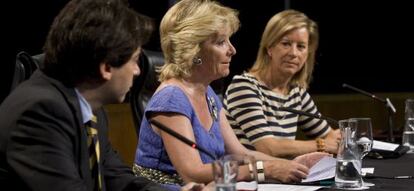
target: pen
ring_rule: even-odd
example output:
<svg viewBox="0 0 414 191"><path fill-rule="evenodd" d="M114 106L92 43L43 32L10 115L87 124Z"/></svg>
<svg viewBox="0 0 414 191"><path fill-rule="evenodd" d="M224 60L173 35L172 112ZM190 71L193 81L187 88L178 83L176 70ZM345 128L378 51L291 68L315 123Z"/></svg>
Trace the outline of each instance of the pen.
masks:
<svg viewBox="0 0 414 191"><path fill-rule="evenodd" d="M397 179L413 179L414 177L412 176L395 176L392 178Z"/></svg>
<svg viewBox="0 0 414 191"><path fill-rule="evenodd" d="M297 185L314 185L325 186L329 186L335 183L334 181L330 180L321 180L323 181L308 182L297 183L299 184Z"/></svg>
<svg viewBox="0 0 414 191"><path fill-rule="evenodd" d="M370 179L378 178L387 179L413 179L414 177L414 176L404 176L406 175L400 176L396 176L390 177L382 176L368 175L370 176L366 176L363 178Z"/></svg>

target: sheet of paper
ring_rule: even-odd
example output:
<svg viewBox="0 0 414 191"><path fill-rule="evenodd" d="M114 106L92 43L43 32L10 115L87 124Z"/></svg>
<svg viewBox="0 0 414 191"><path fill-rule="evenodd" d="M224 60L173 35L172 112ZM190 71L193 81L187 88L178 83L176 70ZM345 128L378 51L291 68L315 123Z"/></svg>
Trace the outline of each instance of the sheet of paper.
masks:
<svg viewBox="0 0 414 191"><path fill-rule="evenodd" d="M335 177L336 163L336 159L332 157L326 156L325 156L312 167L311 168L308 175L306 179L302 180L302 182L312 182L327 179Z"/></svg>
<svg viewBox="0 0 414 191"><path fill-rule="evenodd" d="M395 149L399 147L399 146L400 145L391 143L380 141L374 140L373 143L373 147L372 147L373 149L382 150L391 151L395 151Z"/></svg>
<svg viewBox="0 0 414 191"><path fill-rule="evenodd" d="M366 174L374 174L374 168L372 167L369 167L365 168L361 168L361 173L364 177Z"/></svg>
<svg viewBox="0 0 414 191"><path fill-rule="evenodd" d="M296 185L278 184L259 184L258 186L258 190L261 191L314 191L323 188L322 186L308 186ZM236 189L239 190L248 190L243 186L247 183L243 182L238 182L236 185Z"/></svg>

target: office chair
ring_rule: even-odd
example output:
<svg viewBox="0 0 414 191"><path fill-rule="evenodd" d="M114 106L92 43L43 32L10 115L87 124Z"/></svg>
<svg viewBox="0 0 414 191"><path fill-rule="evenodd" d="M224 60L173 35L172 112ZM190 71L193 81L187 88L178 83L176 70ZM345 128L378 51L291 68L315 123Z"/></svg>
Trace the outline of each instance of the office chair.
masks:
<svg viewBox="0 0 414 191"><path fill-rule="evenodd" d="M156 70L161 67L164 63L164 58L162 52L153 51L147 50L143 50L140 56L139 62L141 73L138 77L134 79L133 85L130 91L129 100L133 115L133 118L137 135L139 136L139 131L140 125L144 112L146 106L149 100L159 85L158 77Z"/></svg>
<svg viewBox="0 0 414 191"><path fill-rule="evenodd" d="M16 59L12 81L11 87L10 88L10 92L16 88L20 83L28 79L35 70L39 68L39 66L43 63L44 55L45 54L41 54L33 56L24 51L20 51L16 56Z"/></svg>
<svg viewBox="0 0 414 191"><path fill-rule="evenodd" d="M32 56L28 53L24 51L20 51L16 56L15 69L12 81L10 92L16 88L20 83L30 78L30 77L33 73L33 72L43 65L44 59L44 53ZM106 113L103 107L101 109L97 110L95 114L99 120L98 121L98 126L103 127L107 127L108 122L108 118Z"/></svg>

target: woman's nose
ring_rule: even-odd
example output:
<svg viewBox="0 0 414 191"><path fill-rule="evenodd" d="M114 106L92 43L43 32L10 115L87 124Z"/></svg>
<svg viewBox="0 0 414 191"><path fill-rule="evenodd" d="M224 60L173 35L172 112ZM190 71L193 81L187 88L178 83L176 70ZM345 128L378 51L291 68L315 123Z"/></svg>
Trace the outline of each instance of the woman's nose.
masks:
<svg viewBox="0 0 414 191"><path fill-rule="evenodd" d="M230 52L231 56L235 55L237 52L235 48L230 41L229 44Z"/></svg>
<svg viewBox="0 0 414 191"><path fill-rule="evenodd" d="M293 56L297 56L299 53L299 51L297 47L295 46L291 46L289 52L289 54Z"/></svg>

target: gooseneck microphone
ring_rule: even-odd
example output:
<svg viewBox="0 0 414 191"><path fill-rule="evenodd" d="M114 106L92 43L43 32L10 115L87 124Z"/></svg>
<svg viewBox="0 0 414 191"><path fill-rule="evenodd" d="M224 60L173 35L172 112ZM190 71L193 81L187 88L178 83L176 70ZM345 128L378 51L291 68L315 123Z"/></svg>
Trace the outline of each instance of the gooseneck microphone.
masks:
<svg viewBox="0 0 414 191"><path fill-rule="evenodd" d="M157 121L153 120L149 120L150 123L154 125L158 128L165 132L181 141L186 144L195 149L204 153L212 159L215 160L217 159L213 154L209 152L204 148L196 144L196 143L181 135L175 131L169 128Z"/></svg>
<svg viewBox="0 0 414 191"><path fill-rule="evenodd" d="M391 142L395 142L395 140L393 134L393 122L392 115L396 113L396 109L395 108L388 97L384 99L376 96L377 95L372 94L360 89L344 83L342 86L345 88L347 88L372 98L385 104L386 107L388 111L388 140Z"/></svg>
<svg viewBox="0 0 414 191"><path fill-rule="evenodd" d="M396 113L396 111L395 107L394 107L389 99L390 98L385 98L385 99L378 97L375 95L368 92L355 87L344 83L342 86L345 88L347 88L359 93L360 93L367 96L379 101L387 105L391 109L393 113Z"/></svg>
<svg viewBox="0 0 414 191"><path fill-rule="evenodd" d="M313 118L326 120L327 121L332 124L333 124L338 127L338 121L334 119L324 116L311 113L298 110L286 107L278 107L278 110L283 111L285 111L296 114L306 116Z"/></svg>
<svg viewBox="0 0 414 191"><path fill-rule="evenodd" d="M381 102L386 103L386 100L376 96L375 95L360 89L353 86L349 85L345 83L342 85L345 89L346 88L350 89L354 91L362 94L377 100Z"/></svg>

